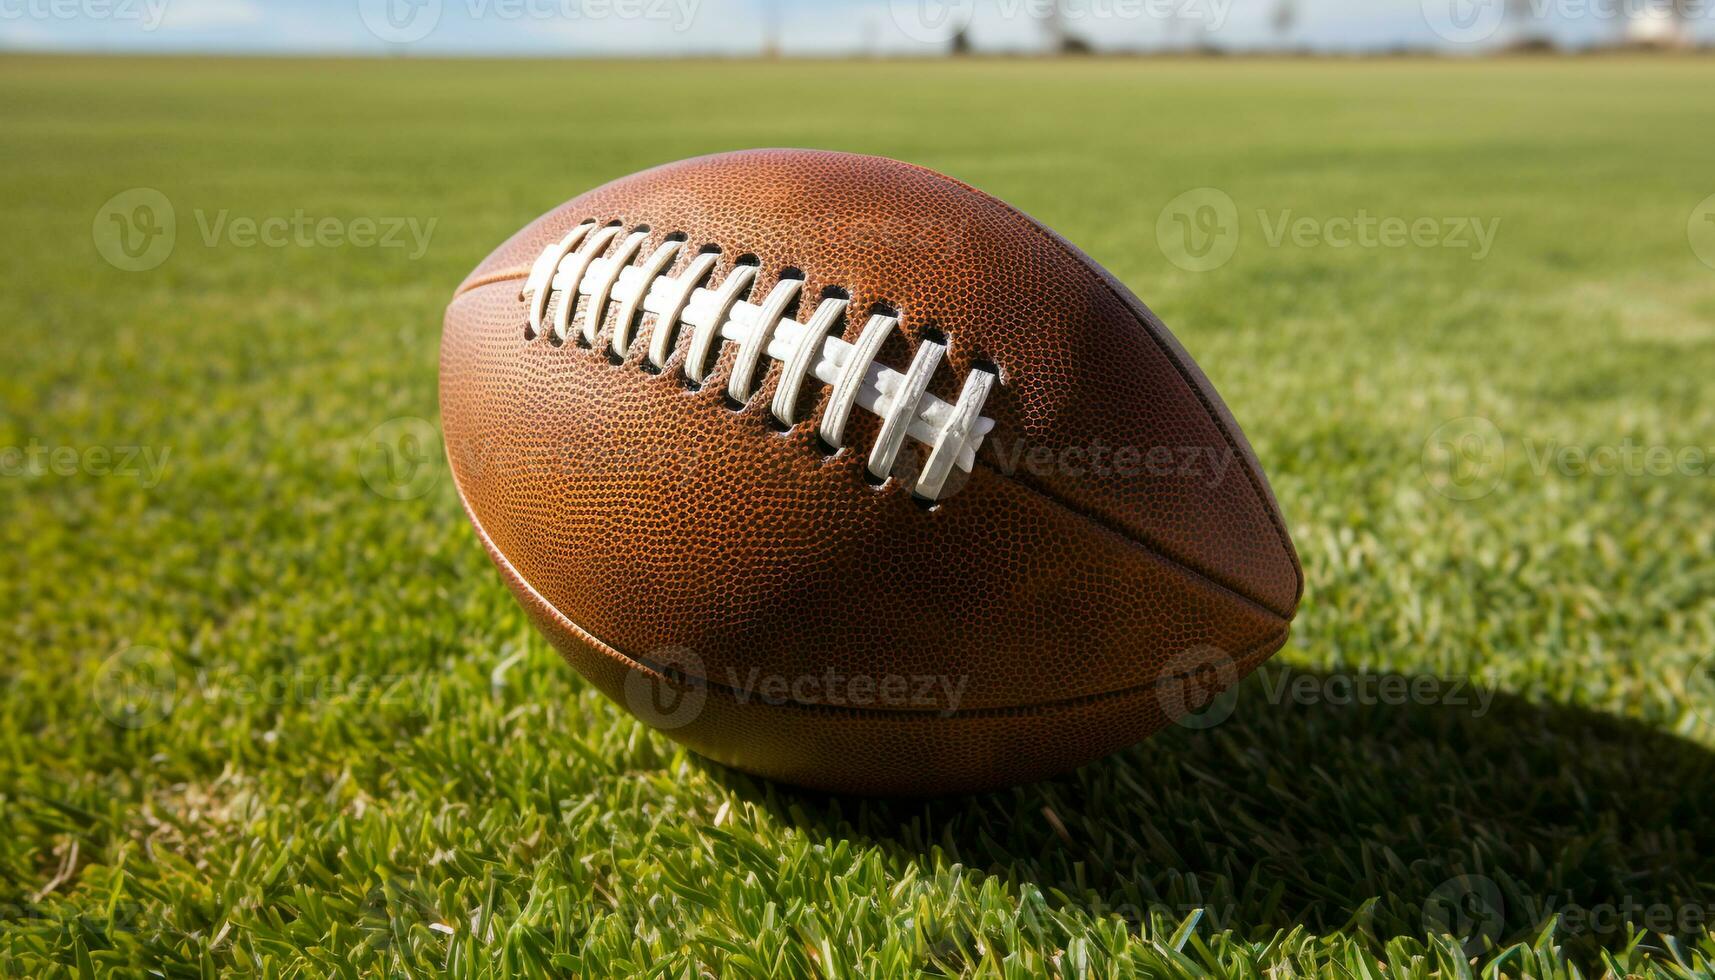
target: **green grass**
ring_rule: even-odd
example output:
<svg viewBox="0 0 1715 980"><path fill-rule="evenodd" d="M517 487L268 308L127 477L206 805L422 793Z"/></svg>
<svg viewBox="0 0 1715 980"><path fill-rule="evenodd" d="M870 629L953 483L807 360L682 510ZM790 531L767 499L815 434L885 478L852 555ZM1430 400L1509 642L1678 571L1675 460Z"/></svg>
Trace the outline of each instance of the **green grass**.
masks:
<svg viewBox="0 0 1715 980"><path fill-rule="evenodd" d="M1538 462L1549 446L1715 447L1715 272L1693 254L1687 221L1715 187L1715 64L1706 61L819 64L346 62L0 59L1 447L65 447L78 465L59 475L50 455L0 476L0 971L294 976L434 974L1147 975L1694 974L1715 970L1715 561L1715 477L1597 474ZM431 438L440 312L453 286L492 246L544 209L597 183L667 159L761 144L878 152L951 172L1032 212L1106 264L1163 315L1226 396L1270 472L1305 561L1309 591L1292 643L1216 726L1173 731L1065 778L992 795L921 803L838 800L771 786L696 760L595 694L534 634L480 551L438 462L402 501L369 489L370 433L385 421ZM1291 216L1499 219L1493 251L1271 245L1260 225ZM204 224L302 213L310 217L434 220L429 248L253 247L204 240ZM1156 241L1157 216L1180 192L1209 185L1235 200L1242 232L1232 260L1201 274L1170 265ZM175 251L151 272L114 269L96 251L104 201L137 187L158 189L176 209ZM1425 447L1445 422L1474 415L1502 435L1506 462L1452 488ZM96 446L166 453L164 472L98 476ZM1425 686L1414 698L1344 696L1364 677Z"/></svg>

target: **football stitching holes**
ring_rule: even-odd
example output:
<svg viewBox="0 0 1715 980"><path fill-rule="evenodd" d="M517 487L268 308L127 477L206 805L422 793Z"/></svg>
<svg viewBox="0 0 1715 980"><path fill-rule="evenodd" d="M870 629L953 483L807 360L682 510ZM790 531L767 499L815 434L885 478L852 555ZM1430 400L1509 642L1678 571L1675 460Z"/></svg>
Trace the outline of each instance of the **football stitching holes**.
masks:
<svg viewBox="0 0 1715 980"><path fill-rule="evenodd" d="M957 402L945 403L928 389L951 344L939 331L922 331L911 364L901 373L878 361L879 350L901 321L891 304L872 304L856 342L844 342L839 326L849 315L850 293L838 288L825 289L807 323L787 314L802 298L803 272L788 268L757 303L746 302L761 271L755 255L742 255L717 285L711 283L722 250L711 244L696 250L678 277L667 274L687 247L688 237L676 231L645 254L650 228L640 225L626 232L620 222L584 221L539 254L519 295L528 308L526 342L546 336L552 345L595 349L610 308L617 311L605 359L622 364L634 345L633 325L646 313L657 314L643 368L650 374L664 373L680 334L689 329L692 339L678 368L683 384L696 391L710 379L726 343L736 344L737 354L725 394L727 407L742 412L761 390L774 362L781 366L768 415L776 432L789 432L799 424L797 403L807 381L832 389L814 437L824 461L840 454L851 413L860 407L882 419L863 474L870 485L884 488L908 438L929 448L911 492L930 511L943 496L953 468L972 472L980 444L995 423L980 413L999 378L999 369L985 361L968 372ZM585 299L579 329L579 299Z"/></svg>

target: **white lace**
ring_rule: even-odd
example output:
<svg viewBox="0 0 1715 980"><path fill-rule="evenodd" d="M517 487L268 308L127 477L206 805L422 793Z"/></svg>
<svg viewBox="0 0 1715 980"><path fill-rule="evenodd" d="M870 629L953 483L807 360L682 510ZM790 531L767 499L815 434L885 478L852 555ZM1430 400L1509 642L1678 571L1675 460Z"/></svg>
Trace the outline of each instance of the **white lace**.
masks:
<svg viewBox="0 0 1715 980"><path fill-rule="evenodd" d="M969 473L982 442L995 423L980 413L997 379L991 371L975 369L967 375L957 404L949 404L926 390L947 350L944 344L924 339L904 374L875 361L883 343L898 324L898 317L872 314L854 344L843 340L837 327L848 306L848 300L825 297L805 324L784 315L803 288L802 279L783 278L756 305L743 299L760 270L754 265L737 264L716 288L705 285L719 259L712 251L696 255L677 278L664 275L686 243L668 239L639 264L633 264L650 233L642 228L620 238L621 227L585 222L545 249L533 266L522 292L529 306L528 339L548 334L556 344L567 340L579 298L585 298L579 331L585 344L593 347L609 302L620 304L609 349L620 358L631 350L633 321L641 311L657 315L647 359L657 371L664 368L681 324L692 331L683 371L689 380L701 384L719 357L718 341L737 344L737 356L727 384L727 395L743 403L753 397L763 356L783 364L770 412L781 423L791 427L804 380L811 376L833 389L818 432L828 445L841 448L847 420L857 406L883 419L866 467L873 477L886 480L907 437L930 449L912 492L930 502L940 498L953 467Z"/></svg>

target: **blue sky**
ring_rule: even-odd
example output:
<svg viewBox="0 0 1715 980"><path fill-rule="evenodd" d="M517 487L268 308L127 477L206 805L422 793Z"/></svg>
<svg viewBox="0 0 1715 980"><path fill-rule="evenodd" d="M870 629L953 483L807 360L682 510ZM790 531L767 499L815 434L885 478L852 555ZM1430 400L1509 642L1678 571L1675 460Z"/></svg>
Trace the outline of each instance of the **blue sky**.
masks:
<svg viewBox="0 0 1715 980"><path fill-rule="evenodd" d="M1046 0L295 0L0 0L0 49L256 53L586 55L752 54L760 49L772 23L784 54L929 54L943 49L951 23L967 22L977 47L992 50L1039 50L1045 34L1035 13ZM1502 0L1295 0L1294 25L1282 36L1273 21L1281 0L1064 0L1068 30L1101 47L1167 47L1201 38L1227 48L1256 48L1281 38L1322 49L1361 50L1406 46L1472 51L1494 46L1517 29L1500 19ZM1528 0L1527 29L1574 45L1614 37L1624 29L1615 9L1648 9L1667 0ZM1715 41L1715 0L1694 0L1693 36Z"/></svg>

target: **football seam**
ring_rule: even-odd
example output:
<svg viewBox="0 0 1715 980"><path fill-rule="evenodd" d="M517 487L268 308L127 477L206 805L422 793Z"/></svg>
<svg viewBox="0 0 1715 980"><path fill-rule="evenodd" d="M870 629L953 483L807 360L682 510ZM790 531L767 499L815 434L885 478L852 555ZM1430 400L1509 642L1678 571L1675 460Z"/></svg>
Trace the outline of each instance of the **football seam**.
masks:
<svg viewBox="0 0 1715 980"><path fill-rule="evenodd" d="M1159 677L1127 687L1038 702L947 711L931 710L887 709L823 704L793 700L773 701L759 696L753 701L740 701L732 687L704 677L684 675L677 679L645 661L623 651L592 634L547 599L494 542L468 502L455 472L454 482L462 505L477 535L504 578L525 588L529 601L593 649L630 669L641 670L666 681L713 691L741 705L755 704L770 708L788 708L812 713L867 717L892 717L938 719L969 719L1044 714L1127 697L1218 671L1219 664L1180 674ZM1238 675L1233 684L1245 678L1262 660L1284 646L1290 632L1289 626L1269 635L1227 660Z"/></svg>
<svg viewBox="0 0 1715 980"><path fill-rule="evenodd" d="M786 708L810 713L865 717L915 718L951 720L1030 716L1074 709L1134 695L1219 672L1223 665L1207 666L1183 673L1157 677L1128 687L1047 701L966 709L942 710L891 709L787 700L774 700L758 695L742 701L729 685L699 676L667 674L649 662L632 657L596 639L602 650L629 664L680 686L698 687L717 693L742 706L755 704L770 708ZM1249 663L1261 655L1271 654L1284 645L1288 632L1284 630L1228 658L1238 683L1261 663Z"/></svg>
<svg viewBox="0 0 1715 980"><path fill-rule="evenodd" d="M453 295L454 299L466 293L482 287L514 279L528 280L529 268L515 267L501 272L491 273L478 278L472 278L460 284Z"/></svg>
<svg viewBox="0 0 1715 980"><path fill-rule="evenodd" d="M1033 494L1072 516L1144 553L1150 559L1250 607L1256 611L1287 624L1292 622L1297 612L1285 613L1201 569L1189 564L1132 534L1126 529L1111 522L1099 513L1084 509L1048 490L1031 484L1011 473L1006 472L979 455L976 464L997 478L1028 493Z"/></svg>
<svg viewBox="0 0 1715 980"><path fill-rule="evenodd" d="M1197 381L1187 370L1174 350L1159 337L1151 324L1138 314L1126 296L1120 294L1104 276L1099 274L1059 236L1034 218L1011 204L958 179L923 166L903 161L891 161L942 181L999 206L1023 222L1038 238L1048 242L1061 254L1092 273L1091 277L1130 314L1195 396L1231 451L1243 464L1244 471L1258 502L1266 513L1286 557L1290 560L1294 552L1289 534L1268 493L1263 488L1249 454L1243 451ZM1294 616L1304 588L1303 573L1295 561L1294 565L1295 593L1294 610L1286 612L1276 609L1259 599L1252 600L1289 620ZM1212 571L1192 568L1213 581L1221 581ZM1171 557L1176 564L1186 564L1176 557Z"/></svg>

